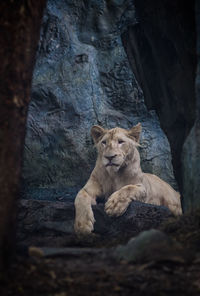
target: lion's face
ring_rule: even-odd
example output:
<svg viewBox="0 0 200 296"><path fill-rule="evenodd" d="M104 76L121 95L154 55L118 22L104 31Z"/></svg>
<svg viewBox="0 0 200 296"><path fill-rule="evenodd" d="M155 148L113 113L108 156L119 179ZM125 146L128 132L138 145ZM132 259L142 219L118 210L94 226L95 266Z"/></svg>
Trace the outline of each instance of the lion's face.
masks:
<svg viewBox="0 0 200 296"><path fill-rule="evenodd" d="M140 132L141 132L141 125L139 124L130 130L126 130L121 128L114 128L110 130L106 130L99 126L93 126L91 133L94 141L98 150L99 156L103 166L104 166L109 173L116 172L121 168L125 167L129 161L130 158L132 158L135 150L138 145Z"/></svg>

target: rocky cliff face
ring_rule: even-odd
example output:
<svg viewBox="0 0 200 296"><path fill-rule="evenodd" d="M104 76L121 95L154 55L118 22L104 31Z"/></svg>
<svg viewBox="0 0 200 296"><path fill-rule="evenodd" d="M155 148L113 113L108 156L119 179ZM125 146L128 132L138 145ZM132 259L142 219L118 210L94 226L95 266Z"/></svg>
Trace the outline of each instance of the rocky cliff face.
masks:
<svg viewBox="0 0 200 296"><path fill-rule="evenodd" d="M142 149L141 147L142 166L145 171L155 173L175 187L175 182L172 169L170 147L167 139L161 128L155 112L147 110L142 90L137 81L131 68L120 37L128 28L136 23L135 8L132 1L99 1L91 0L85 1L55 0L49 0L44 17L33 80L32 91L32 99L29 109L23 173L24 183L30 187L63 187L81 185L87 180L94 165L96 155L91 141L90 132L91 125L98 124L109 128L117 125L127 129L141 121L143 128L141 139Z"/></svg>
<svg viewBox="0 0 200 296"><path fill-rule="evenodd" d="M199 1L196 1L196 8L197 40L197 53L198 63L195 87L196 85L196 111L194 114L195 118L195 122L184 144L183 149L182 157L183 167L183 207L185 211L195 210L200 207L200 194L199 196L200 188L200 40L199 36L200 32L200 5Z"/></svg>

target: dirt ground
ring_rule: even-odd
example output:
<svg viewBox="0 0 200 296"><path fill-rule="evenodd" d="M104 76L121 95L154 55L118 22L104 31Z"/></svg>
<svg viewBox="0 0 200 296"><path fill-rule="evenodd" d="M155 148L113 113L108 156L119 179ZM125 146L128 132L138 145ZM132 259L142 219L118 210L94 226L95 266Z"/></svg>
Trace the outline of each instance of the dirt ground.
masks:
<svg viewBox="0 0 200 296"><path fill-rule="evenodd" d="M112 258L112 249L96 248L87 252L74 253L51 257L28 256L16 255L9 269L0 275L0 296L15 295L37 296L52 295L58 296L99 295L163 295L200 295L200 211L166 222L161 228L166 233L181 244L184 248L187 256L181 259L172 256L172 259L156 261L152 260L148 262L140 264L128 263L124 261L117 261Z"/></svg>

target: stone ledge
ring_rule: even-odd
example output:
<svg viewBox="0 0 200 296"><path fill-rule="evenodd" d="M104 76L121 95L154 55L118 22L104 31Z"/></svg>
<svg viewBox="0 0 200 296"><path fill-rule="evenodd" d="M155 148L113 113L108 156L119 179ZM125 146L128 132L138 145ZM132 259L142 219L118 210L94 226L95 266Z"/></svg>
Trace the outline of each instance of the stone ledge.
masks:
<svg viewBox="0 0 200 296"><path fill-rule="evenodd" d="M110 243L110 239L114 240L118 243L122 242L124 238L129 238L135 236L142 231L154 228L158 228L162 222L172 216L171 212L165 207L152 205L134 201L130 205L125 214L117 218L112 218L106 215L104 211L104 204L99 204L93 207L95 217L96 221L94 229L95 236L86 242L84 243L77 239L74 233L73 225L74 223L74 205L72 201L66 202L55 202L31 200L25 200L21 199L19 205L19 209L17 235L17 241L18 245L26 247L30 246L47 247L62 247L95 245L97 242L102 246Z"/></svg>

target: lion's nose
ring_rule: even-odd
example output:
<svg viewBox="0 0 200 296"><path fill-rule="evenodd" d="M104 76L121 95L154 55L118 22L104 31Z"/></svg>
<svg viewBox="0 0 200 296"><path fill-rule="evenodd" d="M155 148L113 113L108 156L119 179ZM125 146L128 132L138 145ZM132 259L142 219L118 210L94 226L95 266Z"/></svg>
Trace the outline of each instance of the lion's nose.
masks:
<svg viewBox="0 0 200 296"><path fill-rule="evenodd" d="M111 160L117 156L117 154L114 155L110 156L105 156L105 159L106 157L109 161L113 161Z"/></svg>

